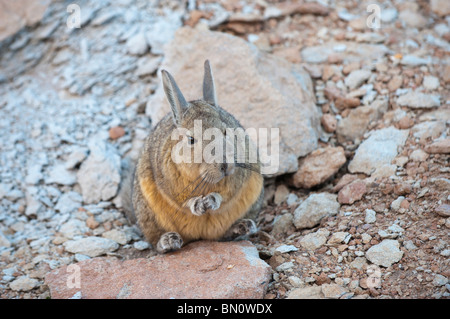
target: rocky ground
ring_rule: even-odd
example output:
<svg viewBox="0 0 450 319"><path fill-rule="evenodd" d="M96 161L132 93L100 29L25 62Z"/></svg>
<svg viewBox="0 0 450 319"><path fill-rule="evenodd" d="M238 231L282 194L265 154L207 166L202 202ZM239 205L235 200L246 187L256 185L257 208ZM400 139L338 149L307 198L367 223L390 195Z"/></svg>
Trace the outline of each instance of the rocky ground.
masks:
<svg viewBox="0 0 450 319"><path fill-rule="evenodd" d="M136 158L150 127L158 118L153 106L161 90L156 70L163 64L178 78L183 77L194 63L202 64L200 51L215 55L209 58L217 69L219 102L229 105L230 91L241 95L235 99L260 103L270 118L257 118L269 127L280 126L291 135L282 132L281 174L266 178L265 205L258 219L260 231L250 239L272 270L265 298L448 298L450 294L449 240L450 216L449 128L450 118L450 10L448 1L379 1L381 28L373 28L371 12L367 12L369 1L341 1L293 2L265 0L257 1L174 1L78 1L81 11L81 29L67 28L69 2L52 1L43 16L34 19L18 32L0 36L0 197L0 298L50 298L50 291L43 278L50 272L61 267L107 255L121 259L153 256L153 252L136 227L128 224L118 198L123 160L128 157ZM256 87L268 79L285 80L292 94L273 84L269 92L281 92L279 100L263 102L231 83L234 76L226 74L227 56L220 56L221 50L190 47L192 59L178 59L177 51L212 35L209 30L230 34L233 38L214 36L244 50L255 46L261 51L247 60L251 66L242 73L263 75L252 83ZM301 106L305 122L288 121ZM243 124L251 125L253 117L242 114ZM270 112L272 105L281 101L285 107ZM184 29L174 37L174 32L185 25L194 29ZM235 51L223 48L230 56Z"/></svg>

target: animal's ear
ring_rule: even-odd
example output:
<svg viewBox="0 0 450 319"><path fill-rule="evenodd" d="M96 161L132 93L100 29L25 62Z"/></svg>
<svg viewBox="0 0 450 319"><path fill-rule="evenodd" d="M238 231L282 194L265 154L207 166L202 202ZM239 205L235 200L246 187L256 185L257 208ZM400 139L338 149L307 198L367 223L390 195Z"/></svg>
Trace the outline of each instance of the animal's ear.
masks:
<svg viewBox="0 0 450 319"><path fill-rule="evenodd" d="M174 120L177 127L181 123L181 119L184 112L188 107L188 104L185 99L175 81L173 77L165 70L161 70L162 75L163 87L167 98L171 107Z"/></svg>
<svg viewBox="0 0 450 319"><path fill-rule="evenodd" d="M203 90L203 99L207 102L213 105L218 106L216 93L215 89L214 80L209 60L206 60L204 64L204 69Z"/></svg>

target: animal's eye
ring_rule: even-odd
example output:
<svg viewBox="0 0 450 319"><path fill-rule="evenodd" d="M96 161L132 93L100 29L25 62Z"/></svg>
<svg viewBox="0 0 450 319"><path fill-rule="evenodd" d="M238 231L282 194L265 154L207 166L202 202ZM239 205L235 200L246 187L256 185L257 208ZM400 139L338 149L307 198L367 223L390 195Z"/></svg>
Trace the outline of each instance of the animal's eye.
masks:
<svg viewBox="0 0 450 319"><path fill-rule="evenodd" d="M187 136L188 138L188 142L191 146L192 145L197 141L191 136Z"/></svg>

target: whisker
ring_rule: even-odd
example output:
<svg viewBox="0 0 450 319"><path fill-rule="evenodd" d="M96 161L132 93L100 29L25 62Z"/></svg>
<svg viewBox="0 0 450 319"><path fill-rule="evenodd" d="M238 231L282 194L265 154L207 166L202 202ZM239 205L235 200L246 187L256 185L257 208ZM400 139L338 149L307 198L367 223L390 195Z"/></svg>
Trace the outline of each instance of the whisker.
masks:
<svg viewBox="0 0 450 319"><path fill-rule="evenodd" d="M191 182L181 191L176 195L175 196L176 199L180 199L179 198L183 193L189 189L189 187L193 186L199 179L204 177L205 173L204 174L200 174L195 180Z"/></svg>

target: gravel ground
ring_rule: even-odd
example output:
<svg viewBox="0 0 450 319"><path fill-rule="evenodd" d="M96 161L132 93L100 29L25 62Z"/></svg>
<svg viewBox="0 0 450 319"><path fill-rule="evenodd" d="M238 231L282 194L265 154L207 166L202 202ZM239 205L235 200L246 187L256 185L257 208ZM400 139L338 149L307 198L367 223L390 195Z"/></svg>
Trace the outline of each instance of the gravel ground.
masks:
<svg viewBox="0 0 450 319"><path fill-rule="evenodd" d="M381 29L367 29L368 1L318 1L315 6L299 7L276 1L221 1L219 5L208 1L189 1L181 5L176 1L101 1L79 1L83 16L81 29L66 28L68 2L54 1L41 21L0 42L0 289L0 298L47 298L51 295L43 280L49 271L63 265L105 254L128 258L153 254L137 228L128 224L117 197L123 158L136 158L152 122L144 113L147 100L160 84L156 72L163 55L163 45L178 27L200 25L241 37L263 50L304 66L313 78L318 107L322 115L323 133L319 144L345 156L344 161L322 180L306 186L292 174L266 179L265 206L258 219L260 230L251 240L274 271L266 298L297 298L303 296L334 298L449 298L450 292L449 275L450 181L448 140L450 116L450 12L447 1L380 1ZM375 154L389 149L388 160L377 161ZM325 213L319 218L307 215L319 206ZM312 154L303 161L305 173L310 170L306 163L318 156ZM318 167L334 167L330 156Z"/></svg>

